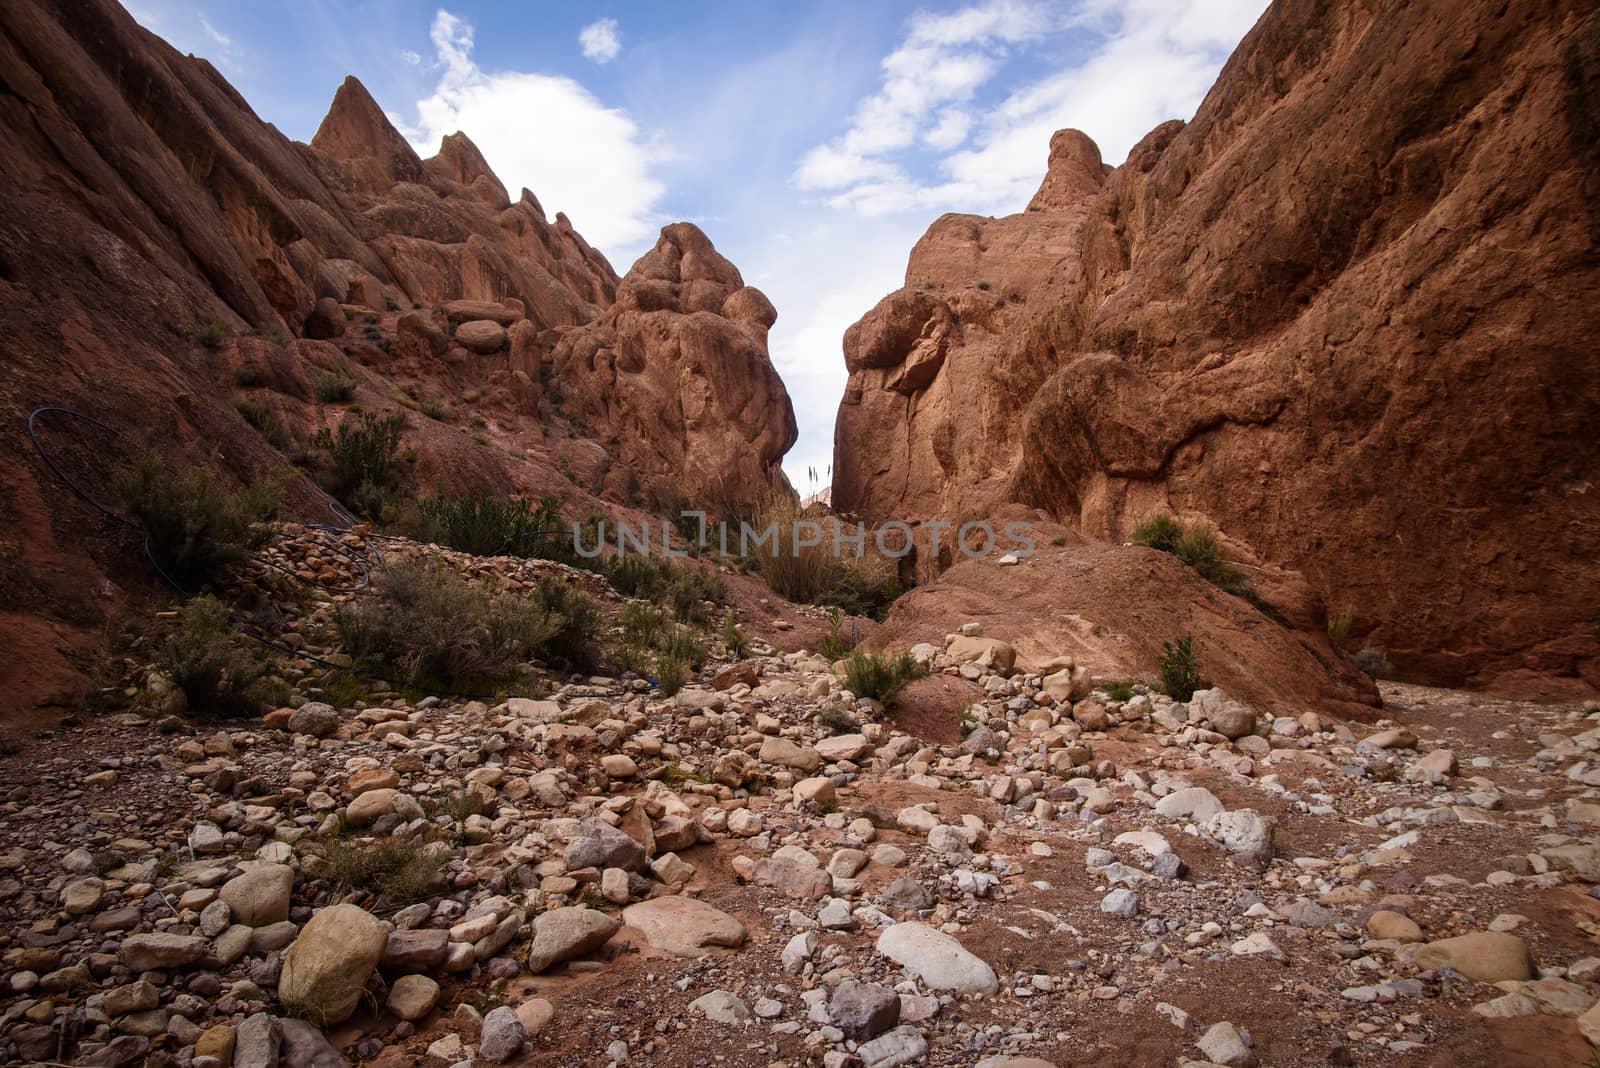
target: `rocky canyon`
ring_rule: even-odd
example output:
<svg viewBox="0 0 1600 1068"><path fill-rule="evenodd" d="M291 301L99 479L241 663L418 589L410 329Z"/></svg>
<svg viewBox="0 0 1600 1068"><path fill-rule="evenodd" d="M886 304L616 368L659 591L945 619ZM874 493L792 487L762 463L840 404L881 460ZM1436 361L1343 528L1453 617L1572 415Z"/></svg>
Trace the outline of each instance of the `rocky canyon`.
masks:
<svg viewBox="0 0 1600 1068"><path fill-rule="evenodd" d="M285 136L210 61L182 53L112 0L11 0L0 6L0 506L0 1064L152 1068L472 1068L501 1065L801 1068L1591 1064L1600 1044L1600 268L1600 13L1578 0L1275 0L1243 38L1190 118L1162 122L1116 163L1076 128L1040 137L1038 190L1015 215L942 214L908 252L904 281L845 331L831 491L802 502L782 467L806 424L810 368L786 363L772 279L707 198L687 220L658 225L622 274L542 189L510 191L489 131L438 134L435 154L351 75L305 142ZM1053 6L977 1L903 13L912 49L883 62L886 82L963 25L1013 27ZM623 12L579 31L595 85L650 23ZM679 61L715 62L686 8L651 12ZM706 92L704 127L760 156L772 131L723 128L730 97ZM552 156L579 148L530 110L525 137ZM850 553L890 523L906 524L911 551ZM1086 34L1104 5L1054 10ZM792 30L751 9L763 36Z"/></svg>

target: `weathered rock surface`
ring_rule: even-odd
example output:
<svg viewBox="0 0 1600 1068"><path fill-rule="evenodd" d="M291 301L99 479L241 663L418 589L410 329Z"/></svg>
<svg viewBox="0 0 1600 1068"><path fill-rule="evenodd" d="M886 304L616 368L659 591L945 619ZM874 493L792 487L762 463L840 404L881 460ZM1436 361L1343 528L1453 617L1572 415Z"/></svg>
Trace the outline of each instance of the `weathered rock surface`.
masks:
<svg viewBox="0 0 1600 1068"><path fill-rule="evenodd" d="M832 504L868 519L972 519L1009 500L1034 505L1093 536L1118 542L1157 511L1210 520L1230 546L1301 574L1328 603L1356 606L1355 640L1383 648L1399 669L1426 680L1593 696L1600 686L1591 607L1600 597L1600 503L1584 487L1600 464L1600 443L1586 431L1600 405L1590 354L1599 323L1594 214L1550 206L1592 203L1597 165L1589 90L1600 70L1592 8L1570 0L1515 14L1495 2L1347 4L1278 0L1244 40L1191 122L1164 122L1103 177L1092 144L1073 130L1055 135L1044 185L1027 212L999 219L944 215L913 248L904 283L846 333L847 390L838 413Z"/></svg>
<svg viewBox="0 0 1600 1068"><path fill-rule="evenodd" d="M648 486L663 494L674 488L694 501L748 507L774 491L790 491L779 461L798 436L792 406L767 352L767 334L777 312L761 291L745 285L736 267L716 251L704 233L690 223L665 227L655 247L638 261L618 285L615 305L595 322L564 334L552 354L556 376L561 380L566 411L580 415L606 449L623 458Z"/></svg>

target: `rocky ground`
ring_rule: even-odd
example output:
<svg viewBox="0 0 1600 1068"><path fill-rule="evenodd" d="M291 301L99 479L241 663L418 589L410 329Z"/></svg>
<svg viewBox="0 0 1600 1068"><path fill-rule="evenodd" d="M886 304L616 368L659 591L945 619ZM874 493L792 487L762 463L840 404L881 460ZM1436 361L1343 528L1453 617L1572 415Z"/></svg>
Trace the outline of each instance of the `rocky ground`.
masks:
<svg viewBox="0 0 1600 1068"><path fill-rule="evenodd" d="M1119 702L1069 663L1039 675L1013 669L1013 649L954 620L949 638L914 649L942 681L976 696L943 730L909 698L889 711L847 693L823 657L758 641L744 660L722 654L672 699L637 678L557 677L543 698L406 700L384 689L330 704L311 663L285 664L290 704L256 722L199 723L141 713L88 716L32 737L0 762L6 796L0 811L0 1058L8 1063L221 1066L537 1064L564 1065L1060 1065L1587 1064L1600 1037L1600 843L1600 708L1521 704L1386 683L1386 721L1351 727L1315 714L1265 719L1215 689L1182 704L1143 690ZM335 586L351 576L349 559L308 537L286 537L272 551L296 575ZM313 652L331 597L286 606L280 638ZM525 575L509 564L445 555L465 568ZM277 586L262 573L246 589L268 597Z"/></svg>

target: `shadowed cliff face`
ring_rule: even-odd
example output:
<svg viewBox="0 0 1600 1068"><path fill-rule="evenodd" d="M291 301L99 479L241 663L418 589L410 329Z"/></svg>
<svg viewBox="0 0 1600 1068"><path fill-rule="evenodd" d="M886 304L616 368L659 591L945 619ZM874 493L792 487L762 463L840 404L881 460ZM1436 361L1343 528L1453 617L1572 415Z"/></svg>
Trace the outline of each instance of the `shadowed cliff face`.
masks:
<svg viewBox="0 0 1600 1068"><path fill-rule="evenodd" d="M672 227L625 283L559 213L552 222L529 190L512 199L465 133L446 137L437 156L420 160L357 80L343 83L311 145L295 143L261 120L207 62L177 53L108 0L20 0L0 6L0 180L7 193L0 215L0 403L12 432L0 437L0 498L15 525L0 545L0 573L15 592L0 625L6 647L28 652L0 665L0 685L19 709L70 701L125 589L143 584L142 557L53 480L19 429L34 406L53 403L94 415L123 437L59 417L41 424L48 445L105 500L115 503L110 475L146 440L179 462L211 455L241 479L287 470L317 431L348 416L318 397L317 381L332 374L352 381L363 410L412 409L405 439L408 485L419 492L481 490L533 496L553 492L576 507L646 504L663 495L748 502L788 487L777 464L794 439L793 410L765 350L773 309L694 227ZM626 375L562 360L574 376L567 384L551 358L596 331L628 353ZM297 474L287 483L290 515L327 521L325 499ZM659 281L673 292L652 306L617 296Z"/></svg>
<svg viewBox="0 0 1600 1068"><path fill-rule="evenodd" d="M1267 562L1300 570L1333 610L1355 614L1355 641L1385 647L1404 673L1431 681L1485 685L1551 695L1592 693L1600 684L1595 608L1600 602L1600 444L1595 334L1600 331L1596 132L1600 77L1600 21L1585 4L1344 3L1279 0L1239 47L1191 123L1159 126L1099 183L1083 136L1067 130L1054 138L1046 181L1026 213L999 219L941 217L912 252L905 288L886 298L846 335L850 381L837 424L835 506L871 518L981 515L1008 500L1041 507L1092 535L1118 541L1157 510L1203 517Z"/></svg>

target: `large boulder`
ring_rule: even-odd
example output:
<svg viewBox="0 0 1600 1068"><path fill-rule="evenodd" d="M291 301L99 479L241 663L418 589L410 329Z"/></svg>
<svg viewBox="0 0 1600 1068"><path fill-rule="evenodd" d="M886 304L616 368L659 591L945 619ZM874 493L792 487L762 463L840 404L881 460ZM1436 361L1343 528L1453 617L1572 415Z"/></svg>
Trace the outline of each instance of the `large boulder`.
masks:
<svg viewBox="0 0 1600 1068"><path fill-rule="evenodd" d="M1519 937L1511 933L1480 931L1427 943L1416 950L1415 960L1420 967L1434 969L1447 967L1470 978L1486 983L1531 979L1534 973L1532 960L1526 943Z"/></svg>
<svg viewBox="0 0 1600 1068"><path fill-rule="evenodd" d="M1257 716L1254 710L1232 698L1224 690L1213 688L1195 692L1189 703L1191 711L1209 721L1211 729L1229 739L1234 740L1254 732L1257 724Z"/></svg>
<svg viewBox="0 0 1600 1068"><path fill-rule="evenodd" d="M324 1028L350 1018L359 1003L366 984L380 961L387 942L388 928L382 921L354 904L340 903L321 910L308 921L284 956L278 987L279 1000Z"/></svg>
<svg viewBox="0 0 1600 1068"><path fill-rule="evenodd" d="M456 330L454 337L457 342L470 351L482 355L492 354L506 347L507 335L505 328L496 323L486 320L476 320L462 323Z"/></svg>
<svg viewBox="0 0 1600 1068"><path fill-rule="evenodd" d="M998 979L992 967L967 949L955 938L923 923L898 923L884 929L876 943L877 952L910 970L929 988L967 994L988 994L998 990Z"/></svg>
<svg viewBox="0 0 1600 1068"><path fill-rule="evenodd" d="M748 934L744 925L734 917L698 899L669 895L628 906L623 913L624 922L642 933L651 946L681 957L700 957L716 950L736 948L744 944Z"/></svg>
<svg viewBox="0 0 1600 1068"><path fill-rule="evenodd" d="M562 907L543 912L535 921L535 934L529 950L527 964L530 972L538 974L561 962L593 951L606 943L622 925L616 918L606 913L583 907Z"/></svg>
<svg viewBox="0 0 1600 1068"><path fill-rule="evenodd" d="M262 863L250 868L224 884L219 891L219 898L227 904L232 922L252 927L262 927L288 920L295 871L286 865Z"/></svg>

